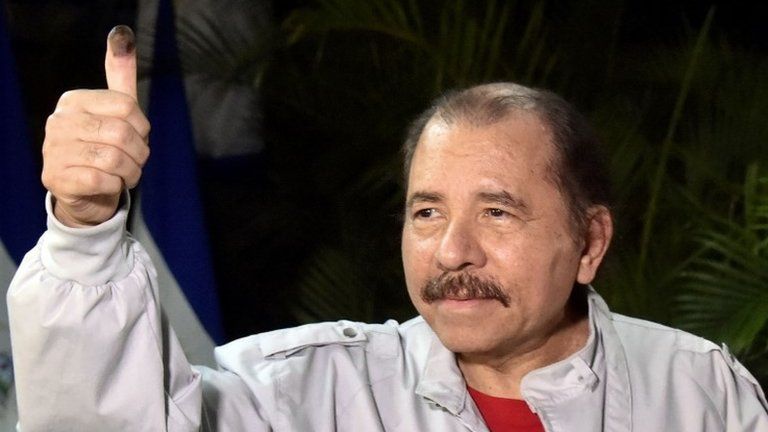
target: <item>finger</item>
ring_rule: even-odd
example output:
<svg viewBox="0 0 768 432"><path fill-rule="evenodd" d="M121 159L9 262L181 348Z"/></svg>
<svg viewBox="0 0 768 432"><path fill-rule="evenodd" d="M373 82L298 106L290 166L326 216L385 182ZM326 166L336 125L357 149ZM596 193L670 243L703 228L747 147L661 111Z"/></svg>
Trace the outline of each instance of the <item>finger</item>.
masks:
<svg viewBox="0 0 768 432"><path fill-rule="evenodd" d="M109 90L73 90L63 94L58 102L54 115L58 114L86 112L95 115L120 118L130 123L146 141L150 130L150 124L135 99L122 93Z"/></svg>
<svg viewBox="0 0 768 432"><path fill-rule="evenodd" d="M79 135L77 138L80 142L91 143L105 144L114 148L133 160L135 164L142 166L145 164L150 152L145 140L145 136L140 135L131 124L124 120L112 117L104 117L85 114L82 119L82 126L79 130Z"/></svg>
<svg viewBox="0 0 768 432"><path fill-rule="evenodd" d="M52 153L48 157L68 157L69 154L76 155L78 151L70 151L69 147L76 144L89 143L94 143L112 146L117 150L123 152L139 166L143 166L149 156L149 148L145 141L145 137L141 136L129 122L118 118L77 112L75 113L55 113L49 117L46 127L46 133L48 137L56 137L47 139L44 143L44 148L49 147L54 149L61 148L62 154Z"/></svg>
<svg viewBox="0 0 768 432"><path fill-rule="evenodd" d="M128 26L122 25L118 25L112 29L107 38L107 50L105 58L105 68L107 83L110 90L118 91L132 97L135 100L137 100L137 68L135 42L135 37L133 32Z"/></svg>
<svg viewBox="0 0 768 432"><path fill-rule="evenodd" d="M53 172L61 172L73 167L94 168L107 174L120 177L130 189L137 185L142 173L141 165L137 163L123 151L113 146L89 142L75 142L67 148L63 146L48 147L46 151L47 161L46 171ZM53 183L57 179L47 179Z"/></svg>
<svg viewBox="0 0 768 432"><path fill-rule="evenodd" d="M138 182L141 176L141 166L137 163L124 152L117 148L112 146L96 143L84 142L79 144L78 160L72 160L67 168L79 166L89 168L95 168L107 174L120 177L129 188L133 188Z"/></svg>
<svg viewBox="0 0 768 432"><path fill-rule="evenodd" d="M48 179L46 186L55 196L60 197L68 196L73 197L98 196L98 195L111 196L119 195L123 189L123 179L119 176L108 174L95 168L94 167L72 167L62 170L58 170L58 174L53 178Z"/></svg>

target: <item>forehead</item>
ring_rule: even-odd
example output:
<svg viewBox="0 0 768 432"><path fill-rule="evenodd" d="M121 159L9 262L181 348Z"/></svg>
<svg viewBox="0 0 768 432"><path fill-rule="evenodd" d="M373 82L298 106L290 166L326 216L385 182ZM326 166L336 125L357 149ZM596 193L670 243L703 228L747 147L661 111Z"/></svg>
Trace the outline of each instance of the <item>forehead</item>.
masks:
<svg viewBox="0 0 768 432"><path fill-rule="evenodd" d="M448 178L471 182L491 182L496 181L516 183L539 182L551 183L554 154L550 131L534 113L518 112L500 121L487 125L478 125L463 121L447 123L438 117L433 118L426 126L415 150L411 164L408 183L410 189L437 186Z"/></svg>

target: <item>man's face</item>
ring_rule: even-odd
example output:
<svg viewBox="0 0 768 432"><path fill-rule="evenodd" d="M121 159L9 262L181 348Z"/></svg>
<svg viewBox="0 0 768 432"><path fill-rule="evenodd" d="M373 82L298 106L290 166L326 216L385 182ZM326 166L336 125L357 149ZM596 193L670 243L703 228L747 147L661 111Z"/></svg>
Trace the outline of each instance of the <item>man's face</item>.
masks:
<svg viewBox="0 0 768 432"><path fill-rule="evenodd" d="M491 126L474 127L460 121L450 126L434 119L427 125L413 157L409 178L402 246L405 275L410 297L419 312L451 351L502 356L541 345L564 319L566 304L579 271L583 245L574 238L566 201L553 183L553 151L549 132L533 113L517 113Z"/></svg>

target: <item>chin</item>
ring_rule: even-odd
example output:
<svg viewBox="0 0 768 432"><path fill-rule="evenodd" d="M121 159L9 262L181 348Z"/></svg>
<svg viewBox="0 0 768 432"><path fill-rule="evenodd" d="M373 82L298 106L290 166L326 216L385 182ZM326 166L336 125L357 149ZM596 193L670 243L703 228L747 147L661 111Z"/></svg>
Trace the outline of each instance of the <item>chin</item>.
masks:
<svg viewBox="0 0 768 432"><path fill-rule="evenodd" d="M476 322L472 325L462 326L458 326L454 323L442 323L439 321L429 324L444 346L451 351L457 354L475 354L492 352L498 349L501 341L496 338L487 337L492 334L499 334L481 323Z"/></svg>
<svg viewBox="0 0 768 432"><path fill-rule="evenodd" d="M472 356L476 356L491 355L492 353L499 352L500 350L498 341L465 340L462 340L446 338L441 340L448 350L457 355Z"/></svg>

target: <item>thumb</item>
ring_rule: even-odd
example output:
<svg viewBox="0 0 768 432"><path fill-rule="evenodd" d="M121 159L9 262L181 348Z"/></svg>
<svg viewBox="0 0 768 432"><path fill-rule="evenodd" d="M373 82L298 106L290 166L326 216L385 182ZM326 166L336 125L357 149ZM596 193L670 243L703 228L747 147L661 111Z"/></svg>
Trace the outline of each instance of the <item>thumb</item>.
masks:
<svg viewBox="0 0 768 432"><path fill-rule="evenodd" d="M111 30L107 38L107 49L105 59L105 68L107 84L109 89L127 94L137 100L137 67L135 43L135 37L133 32L130 27L123 25L118 25Z"/></svg>

